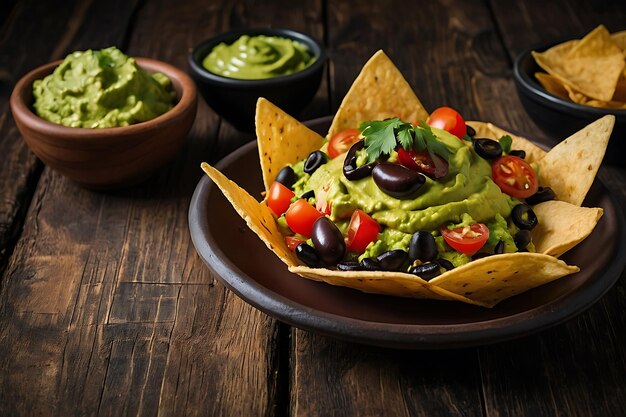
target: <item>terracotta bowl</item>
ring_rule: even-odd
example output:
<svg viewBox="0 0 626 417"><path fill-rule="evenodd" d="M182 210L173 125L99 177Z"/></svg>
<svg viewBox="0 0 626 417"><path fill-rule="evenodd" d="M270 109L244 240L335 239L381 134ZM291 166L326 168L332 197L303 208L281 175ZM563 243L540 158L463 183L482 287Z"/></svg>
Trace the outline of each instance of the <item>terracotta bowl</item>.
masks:
<svg viewBox="0 0 626 417"><path fill-rule="evenodd" d="M146 58L136 58L138 65L150 73L161 72L170 79L177 96L177 104L166 113L154 119L125 127L105 128L73 128L49 122L36 115L32 109L33 100L32 91L33 82L50 74L62 61L56 61L33 70L20 79L15 86L10 99L10 107L19 130L32 152L51 168L81 185L88 188L99 189L121 188L139 183L147 178L172 158L182 145L195 119L197 104L197 91L194 83L187 74L169 64Z"/></svg>

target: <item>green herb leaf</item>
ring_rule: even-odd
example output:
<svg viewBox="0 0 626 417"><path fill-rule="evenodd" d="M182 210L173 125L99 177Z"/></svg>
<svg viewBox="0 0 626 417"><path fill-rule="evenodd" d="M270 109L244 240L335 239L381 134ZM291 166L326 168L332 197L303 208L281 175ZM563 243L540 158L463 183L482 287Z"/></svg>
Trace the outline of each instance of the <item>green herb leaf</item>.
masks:
<svg viewBox="0 0 626 417"><path fill-rule="evenodd" d="M404 149L411 149L414 140L411 132L413 131L412 126L407 124L402 126L398 129L397 136L398 141Z"/></svg>
<svg viewBox="0 0 626 417"><path fill-rule="evenodd" d="M429 152L436 154L448 161L452 154L450 150L441 142L435 136L430 128L423 120L420 124L420 128L422 131L426 146Z"/></svg>
<svg viewBox="0 0 626 417"><path fill-rule="evenodd" d="M359 125L359 130L365 138L365 145L368 155L368 163L373 162L383 154L389 154L396 148L396 138L394 129L403 124L403 123L398 117L381 121L372 121L364 122Z"/></svg>
<svg viewBox="0 0 626 417"><path fill-rule="evenodd" d="M511 149L512 143L512 139L510 135L503 135L499 140L500 145L501 145L504 154L509 154Z"/></svg>

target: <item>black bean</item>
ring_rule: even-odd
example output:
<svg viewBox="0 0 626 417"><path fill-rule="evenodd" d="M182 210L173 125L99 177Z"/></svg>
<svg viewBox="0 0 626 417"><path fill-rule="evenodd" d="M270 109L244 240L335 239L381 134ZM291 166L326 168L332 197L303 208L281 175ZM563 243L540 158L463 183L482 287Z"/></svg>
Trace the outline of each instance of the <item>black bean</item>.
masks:
<svg viewBox="0 0 626 417"><path fill-rule="evenodd" d="M274 180L282 184L287 188L291 188L297 180L297 176L293 170L290 166L286 166L280 170Z"/></svg>
<svg viewBox="0 0 626 417"><path fill-rule="evenodd" d="M361 260L360 265L361 266L363 270L374 271L381 271L381 267L377 260L373 258L363 258L365 259Z"/></svg>
<svg viewBox="0 0 626 417"><path fill-rule="evenodd" d="M537 192L530 197L526 198L526 202L531 205L535 205L543 202L552 200L556 198L554 191L549 187L542 187L540 186Z"/></svg>
<svg viewBox="0 0 626 417"><path fill-rule="evenodd" d="M385 252L376 257L377 262L378 262L383 270L390 271L396 271L401 270L404 265L408 259L408 255L406 251L402 250L392 250Z"/></svg>
<svg viewBox="0 0 626 417"><path fill-rule="evenodd" d="M521 158L521 159L525 159L526 155L526 152L523 150L511 150L509 153L509 155L515 156Z"/></svg>
<svg viewBox="0 0 626 417"><path fill-rule="evenodd" d="M314 248L305 243L300 243L296 248L295 253L299 260L300 260L308 266L312 268L318 267L320 265L320 261L319 257Z"/></svg>
<svg viewBox="0 0 626 417"><path fill-rule="evenodd" d="M308 200L309 198L313 198L315 197L315 193L314 190L310 190L305 192L299 197L306 200Z"/></svg>
<svg viewBox="0 0 626 417"><path fill-rule="evenodd" d="M349 180L352 181L364 178L371 175L373 168L377 165L377 161L358 167L356 166L357 162L357 158L356 153L360 150L364 148L365 143L363 139L352 145L348 151L344 160L343 169L344 176Z"/></svg>
<svg viewBox="0 0 626 417"><path fill-rule="evenodd" d="M438 263L434 262L427 262L429 263L424 263L420 265L412 267L409 272L412 274L416 275L427 281L441 274L440 267Z"/></svg>
<svg viewBox="0 0 626 417"><path fill-rule="evenodd" d="M312 228L311 237L314 247L320 259L328 264L335 264L341 260L345 255L346 247L343 236L335 224L328 217L322 216L315 221Z"/></svg>
<svg viewBox="0 0 626 417"><path fill-rule="evenodd" d="M531 239L531 234L529 230L523 229L521 230L520 230L515 234L514 239L515 244L519 251L526 249L527 245L530 243Z"/></svg>
<svg viewBox="0 0 626 417"><path fill-rule="evenodd" d="M451 270L455 268L453 264L448 260L443 258L439 258L436 262L442 267L447 270Z"/></svg>
<svg viewBox="0 0 626 417"><path fill-rule="evenodd" d="M494 159L500 157L502 154L502 148L499 142L491 139L485 138L478 138L473 140L473 146L475 150L478 155L485 159Z"/></svg>
<svg viewBox="0 0 626 417"><path fill-rule="evenodd" d="M310 174L314 173L317 169L328 161L328 157L323 151L317 150L310 153L306 160L304 164L304 172Z"/></svg>
<svg viewBox="0 0 626 417"><path fill-rule="evenodd" d="M338 270L347 271L355 271L362 270L361 266L358 262L354 261L344 261L337 264L337 268Z"/></svg>
<svg viewBox="0 0 626 417"><path fill-rule="evenodd" d="M504 241L501 240L495 245L494 250L494 254L502 254L504 253L505 245Z"/></svg>
<svg viewBox="0 0 626 417"><path fill-rule="evenodd" d="M512 209L511 216L514 224L521 229L531 230L537 225L538 221L537 217L532 209L529 205L525 204L518 204Z"/></svg>
<svg viewBox="0 0 626 417"><path fill-rule="evenodd" d="M418 259L423 262L430 261L434 259L438 255L438 251L435 240L432 234L426 231L417 231L412 235L409 246L409 257L412 261Z"/></svg>
<svg viewBox="0 0 626 417"><path fill-rule="evenodd" d="M466 124L466 132L469 137L473 138L476 134L476 132L474 128L469 125Z"/></svg>
<svg viewBox="0 0 626 417"><path fill-rule="evenodd" d="M387 163L380 163L372 170L372 177L378 188L385 193L397 199L410 199L415 197L425 182L425 175L411 170L399 164Z"/></svg>

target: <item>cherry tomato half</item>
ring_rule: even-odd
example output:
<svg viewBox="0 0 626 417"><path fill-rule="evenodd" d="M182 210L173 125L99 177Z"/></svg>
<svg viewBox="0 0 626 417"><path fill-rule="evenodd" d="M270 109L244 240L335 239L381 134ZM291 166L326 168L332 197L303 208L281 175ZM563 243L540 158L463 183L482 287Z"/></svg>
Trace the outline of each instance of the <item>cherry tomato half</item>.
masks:
<svg viewBox="0 0 626 417"><path fill-rule="evenodd" d="M337 133L330 138L328 145L328 156L332 159L348 151L351 145L359 140L359 129L348 129Z"/></svg>
<svg viewBox="0 0 626 417"><path fill-rule="evenodd" d="M467 127L465 121L457 111L449 107L441 107L432 112L427 121L428 125L444 130L456 136L461 139L467 132Z"/></svg>
<svg viewBox="0 0 626 417"><path fill-rule="evenodd" d="M416 151L413 149L407 150L399 146L397 153L400 164L414 171L420 172L434 179L444 177L448 172L448 163L442 158L437 155L432 156L426 151Z"/></svg>
<svg viewBox="0 0 626 417"><path fill-rule="evenodd" d="M295 236L285 236L284 239L287 246L292 252L295 252L296 247L305 241Z"/></svg>
<svg viewBox="0 0 626 417"><path fill-rule="evenodd" d="M537 192L538 188L538 181L537 176L533 169L527 162L520 158L512 155L505 155L495 160L492 165L492 176L495 182L503 192L515 198L526 198L531 196Z"/></svg>
<svg viewBox="0 0 626 417"><path fill-rule="evenodd" d="M304 199L299 199L288 208L285 215L286 222L291 230L308 238L311 234L313 223L323 215Z"/></svg>
<svg viewBox="0 0 626 417"><path fill-rule="evenodd" d="M276 181L274 181L270 187L267 197L267 205L273 212L277 217L281 216L289 207L291 203L291 199L295 196L294 192L282 184Z"/></svg>
<svg viewBox="0 0 626 417"><path fill-rule="evenodd" d="M463 226L451 230L444 226L440 228L441 233L446 243L459 252L469 255L475 254L478 250L484 246L489 236L489 229L485 224L479 223L468 226Z"/></svg>
<svg viewBox="0 0 626 417"><path fill-rule="evenodd" d="M368 244L376 240L380 229L379 224L366 213L359 209L358 209L353 212L347 231L346 242L347 249L352 252L359 253L363 253Z"/></svg>

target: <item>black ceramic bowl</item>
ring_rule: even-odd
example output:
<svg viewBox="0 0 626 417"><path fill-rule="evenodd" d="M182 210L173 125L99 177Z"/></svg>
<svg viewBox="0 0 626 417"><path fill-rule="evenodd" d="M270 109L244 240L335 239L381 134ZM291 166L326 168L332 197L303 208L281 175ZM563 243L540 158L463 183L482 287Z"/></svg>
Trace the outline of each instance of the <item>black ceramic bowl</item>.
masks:
<svg viewBox="0 0 626 417"><path fill-rule="evenodd" d="M264 97L288 113L295 116L312 100L320 84L326 57L324 46L306 34L286 29L262 28L261 29L237 30L218 35L202 42L192 50L189 56L190 72L197 85L198 89L205 100L213 109L217 113L239 130L246 132L253 132L255 124L254 120L256 103L259 97ZM262 35L280 37L291 39L303 43L316 58L315 62L303 70L292 74L265 79L253 80L244 80L225 77L213 73L203 68L202 61L214 47L221 43L231 44L243 35L257 36Z"/></svg>
<svg viewBox="0 0 626 417"><path fill-rule="evenodd" d="M566 41L561 39L560 41L528 49L517 56L514 65L514 77L519 97L525 109L538 126L548 135L555 139L562 140L594 121L608 114L614 115L616 119L612 135L605 156L604 162L615 165L626 166L626 110L598 108L574 103L552 94L545 90L535 77L535 72L544 72L534 60L531 51L542 52L557 44Z"/></svg>

